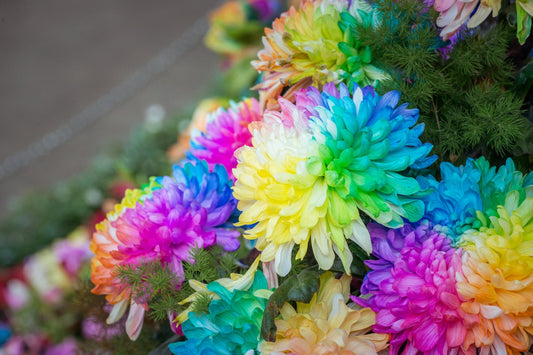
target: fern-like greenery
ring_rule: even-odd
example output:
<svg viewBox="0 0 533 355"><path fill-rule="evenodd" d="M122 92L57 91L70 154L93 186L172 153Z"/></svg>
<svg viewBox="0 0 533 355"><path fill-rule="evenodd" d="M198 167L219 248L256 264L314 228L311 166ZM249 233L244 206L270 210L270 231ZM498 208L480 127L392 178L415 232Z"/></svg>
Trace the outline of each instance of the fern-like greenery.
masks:
<svg viewBox="0 0 533 355"><path fill-rule="evenodd" d="M184 275L177 275L167 266L162 264L158 261L143 261L137 265L129 264L119 266L116 270L119 279L131 289L133 299L140 303L147 303L149 307L149 315L153 320L158 322L167 319L169 311L179 313L188 307L178 304L184 299L191 295L194 291L187 282L182 280L195 280L206 284L229 275L239 269L239 259L246 255L248 251L243 247L235 252L224 252L218 245L207 249L193 248L190 253L192 262L183 262ZM193 307L206 310L210 299L203 302L198 302Z"/></svg>
<svg viewBox="0 0 533 355"><path fill-rule="evenodd" d="M379 91L399 90L402 94L401 100L420 110L420 121L426 125L423 140L432 143L441 160L462 163L468 157L486 156L493 164L499 164L524 138L530 124L522 112L523 94L511 89L516 75L516 68L508 58L508 51L514 40L514 31L500 19L500 25L492 24L483 29L460 34L463 38L453 46L441 49L450 44L440 41L438 29L434 26L436 15L432 10L424 10L425 4L417 0L405 0L397 3L386 0L376 0L375 4L383 16L382 25L373 29L361 27L357 30L363 44L371 47L374 60L378 66L387 70L393 79L380 86Z"/></svg>

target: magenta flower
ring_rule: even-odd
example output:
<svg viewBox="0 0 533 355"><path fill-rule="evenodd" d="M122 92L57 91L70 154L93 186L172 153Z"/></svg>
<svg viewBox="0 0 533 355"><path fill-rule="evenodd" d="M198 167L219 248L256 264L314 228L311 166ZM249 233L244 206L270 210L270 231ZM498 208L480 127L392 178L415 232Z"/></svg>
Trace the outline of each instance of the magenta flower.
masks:
<svg viewBox="0 0 533 355"><path fill-rule="evenodd" d="M466 314L460 308L464 300L456 292L456 273L461 272L461 250L456 250L451 247L451 241L443 235L431 230L427 239L420 245L416 239L416 232L406 234L411 238L401 250L390 272L390 277L381 281L378 290L371 291L371 297L367 300L368 304L376 313L376 323L373 328L376 333L391 333L390 354L448 354L454 352L467 352L462 347L468 331L465 321ZM395 234L390 240L394 243L399 241ZM397 246L393 246L391 250L397 250Z"/></svg>
<svg viewBox="0 0 533 355"><path fill-rule="evenodd" d="M196 136L191 139L191 146L189 155L201 160L205 160L212 170L215 164L220 164L225 167L230 179L235 180L232 171L237 165L237 160L234 154L237 149L245 145L251 145L252 135L248 128L249 123L262 119L262 113L258 101L252 98L233 105L229 109L225 110L221 108L209 116L205 133L201 132Z"/></svg>

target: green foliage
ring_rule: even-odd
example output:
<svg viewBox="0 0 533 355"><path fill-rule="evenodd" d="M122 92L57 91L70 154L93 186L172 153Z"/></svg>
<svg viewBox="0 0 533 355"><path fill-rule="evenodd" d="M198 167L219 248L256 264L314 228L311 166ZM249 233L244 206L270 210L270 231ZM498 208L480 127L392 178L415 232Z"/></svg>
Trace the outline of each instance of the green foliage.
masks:
<svg viewBox="0 0 533 355"><path fill-rule="evenodd" d="M130 264L118 266L116 270L119 280L131 288L133 299L140 303L147 303L149 307L149 316L156 322L168 319L168 311L179 313L188 307L178 304L184 299L191 295L194 291L187 282L181 282L185 280L196 280L205 284L209 283L223 277L228 277L230 273L238 269L237 263L238 257L244 253L242 249L231 253L223 251L221 247L215 246L208 249L195 248L190 251L192 263L183 262L184 275L178 276L167 266L162 264L158 261L144 261L137 265ZM211 299L201 298L192 306L200 310L206 310Z"/></svg>
<svg viewBox="0 0 533 355"><path fill-rule="evenodd" d="M437 50L444 45L434 24L436 14L423 10L424 4L417 0L408 0L400 2L391 2L387 0L376 0L375 4L384 17L381 26L375 29L364 27L358 28L362 43L371 47L376 67L385 68L392 78L377 89L382 93L393 89L402 92L401 100L420 110L420 121L426 125L422 141L431 142L441 161L463 162L467 157L484 155L494 164L499 164L524 138L530 124L524 116L522 110L524 90L530 90L529 73L527 68L520 73L519 90L512 90L516 68L508 59L508 52L514 37L513 29L500 25L463 35L462 40L446 51Z"/></svg>

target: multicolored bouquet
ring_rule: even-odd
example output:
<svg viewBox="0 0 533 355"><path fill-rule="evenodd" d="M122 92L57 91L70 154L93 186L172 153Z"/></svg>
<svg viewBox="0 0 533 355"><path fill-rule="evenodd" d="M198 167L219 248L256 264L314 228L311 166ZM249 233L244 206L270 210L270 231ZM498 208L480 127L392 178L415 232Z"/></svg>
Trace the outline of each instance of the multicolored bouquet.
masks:
<svg viewBox="0 0 533 355"><path fill-rule="evenodd" d="M259 98L246 98L201 116L174 151L185 152L168 176L153 177L142 188L129 190L93 233L91 271L92 293L105 296L110 311L106 323L122 325L130 339L137 340L147 319L168 323L167 342L153 353L196 354L528 354L533 344L533 139L533 72L531 26L533 6L530 0L503 1L421 0L307 0L283 13L264 30L263 45L252 65L260 75L255 87ZM280 8L274 0L229 3L215 14L208 41L225 46L233 61L247 54L235 42L220 39L271 20ZM260 22L246 23L245 8Z"/></svg>
<svg viewBox="0 0 533 355"><path fill-rule="evenodd" d="M502 5L483 2L455 2L313 0L284 12L265 32L262 49L253 65L262 75L256 86L260 100L248 99L208 114L203 132L193 133L185 158L175 166L171 176L154 178L147 189L132 191L94 235L92 279L95 293L104 294L114 307L109 322L118 320L130 305L125 329L133 340L138 336L146 310L158 318L166 314L178 339L168 347L175 354L376 354L383 351L395 354L517 354L530 352L533 336L533 175L520 172L510 158L498 168L488 161L499 162L521 142L531 124L521 110L524 103L523 87L509 87L511 67L505 50L513 42L505 23L479 26L491 12L495 16ZM526 43L531 29L532 4L516 0L517 37L521 44ZM478 60L463 57L469 46L478 46L493 44L492 55ZM470 110L472 117L454 128L453 103L460 117ZM435 148L440 155L440 168L427 137L438 137ZM494 98L497 91L497 102L483 101L482 94ZM460 58L464 67L461 76L456 69ZM436 75L438 83L424 82ZM454 89L467 97L453 96ZM482 116L491 118L479 125Z"/></svg>

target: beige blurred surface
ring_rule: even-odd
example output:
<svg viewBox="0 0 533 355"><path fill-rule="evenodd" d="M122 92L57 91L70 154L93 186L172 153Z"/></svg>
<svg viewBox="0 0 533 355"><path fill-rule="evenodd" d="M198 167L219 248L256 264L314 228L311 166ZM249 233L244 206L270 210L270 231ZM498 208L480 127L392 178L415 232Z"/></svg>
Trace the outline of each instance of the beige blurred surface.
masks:
<svg viewBox="0 0 533 355"><path fill-rule="evenodd" d="M220 2L212 0L190 1L162 0L154 1L130 0L82 1L50 0L46 1L4 0L0 2L0 124L0 163L59 127L130 77L162 51L188 32L194 24ZM83 172L93 157L114 142L126 140L133 128L143 123L146 107L155 104L161 105L167 113L174 113L192 105L205 92L213 74L218 70L218 57L204 48L201 40L194 40L190 50L180 56L161 73L150 78L148 84L135 90L131 96L60 146L0 181L0 215L5 213L7 206L18 196L30 189L42 188L61 180Z"/></svg>

